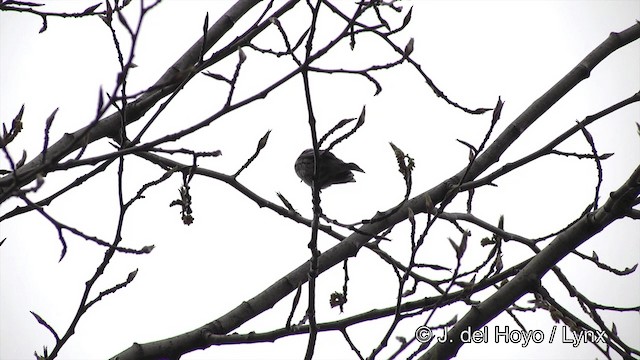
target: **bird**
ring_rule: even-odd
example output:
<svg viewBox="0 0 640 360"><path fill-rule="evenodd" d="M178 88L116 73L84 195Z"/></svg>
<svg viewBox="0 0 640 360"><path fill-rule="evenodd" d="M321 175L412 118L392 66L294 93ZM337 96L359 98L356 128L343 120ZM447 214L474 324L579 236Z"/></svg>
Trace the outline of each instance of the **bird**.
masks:
<svg viewBox="0 0 640 360"><path fill-rule="evenodd" d="M317 169L317 181L316 185L322 190L334 184L339 184L351 182L355 182L353 171L364 172L359 166L354 163L346 163L338 158L328 150L319 150L319 157ZM300 154L295 163L295 172L302 181L309 186L312 186L313 175L314 171L314 153L313 149L306 149Z"/></svg>

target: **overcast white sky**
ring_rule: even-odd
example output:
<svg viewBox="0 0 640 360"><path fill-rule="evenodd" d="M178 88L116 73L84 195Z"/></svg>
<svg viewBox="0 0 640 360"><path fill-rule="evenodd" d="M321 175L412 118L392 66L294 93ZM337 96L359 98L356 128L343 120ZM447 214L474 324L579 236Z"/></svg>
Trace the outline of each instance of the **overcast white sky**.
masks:
<svg viewBox="0 0 640 360"><path fill-rule="evenodd" d="M137 248L154 243L156 249L148 256L117 255L92 294L123 281L131 270L139 269L136 280L126 288L104 299L85 315L59 357L66 359L99 359L113 356L133 344L168 338L196 328L224 314L261 291L309 258L309 229L260 208L227 185L198 177L191 182L195 222L190 228L182 225L177 209L167 205L178 196L179 175L146 193L146 199L133 206L124 229L125 246ZM415 38L414 58L451 99L469 108L494 107L499 95L506 102L496 135L614 31L623 31L640 18L640 1L406 1L403 14L389 17L392 24L400 24L409 6L414 6L412 24L395 38L400 45ZM358 116L363 105L367 107L366 125L334 152L344 160L358 163L367 173L356 175L357 183L333 187L323 192L324 213L345 223L363 220L398 203L405 191L388 143L392 141L416 160L413 196L430 188L466 166L467 151L456 139L479 145L492 115L472 116L450 107L434 95L409 65L376 74L384 91L374 98L374 87L363 78L338 75L312 76L313 99L320 134L342 119ZM45 119L59 107L50 135L53 141L88 124L94 117L99 88L112 89L118 69L110 34L100 19L49 19L48 30L40 35L41 18L29 14L1 12L0 17L0 119L6 126L25 103L24 130L9 149L17 159L25 149L30 160L41 150ZM103 249L67 234L69 253L59 263L60 246L54 227L39 215L32 213L0 222L0 239L8 238L0 250L0 359L25 359L53 344L52 336L28 312L37 312L62 334L73 317L85 283L103 257ZM272 129L266 149L238 180L263 197L278 204L277 190L304 216L312 216L309 190L292 171L295 159L310 143L302 83L298 77L265 98L166 148L188 147L198 151L222 150L223 156L204 161L199 165L231 175L252 154L261 135ZM533 239L557 230L576 218L592 199L597 173L593 162L557 157L541 159L498 180L499 187L476 190L475 215L494 223L504 213L507 230ZM500 166L540 148L580 120L638 92L640 84L640 48L637 41L607 57L589 77L534 124L501 158ZM145 18L129 83L131 92L149 87L201 34L202 22L207 11L211 23L232 5L232 1L165 1ZM349 301L343 314L328 307L328 294L342 289L343 272L338 268L325 272L318 281L318 321L330 321L395 304L396 280L391 268L370 253L362 250L350 263ZM45 209L60 221L111 242L117 224L116 165ZM600 153L616 153L604 163L601 203L627 178L640 161L640 143L634 122L640 121L640 107L636 103L590 126ZM209 117L226 97L226 87L202 76L191 81L142 140L151 140ZM576 287L597 302L617 306L637 306L640 301L640 275L616 278L573 256L559 265ZM578 248L587 255L596 250L601 260L620 270L640 262L640 225L624 219ZM602 358L591 345L572 346L558 342L528 346L484 344L463 347L458 358ZM262 344L214 348L186 355L185 359L228 358L303 358L306 336ZM245 48L248 57L238 84L237 99L247 97L290 71L291 59L274 59ZM346 43L318 66L352 68L395 59L380 43L361 41L352 53ZM452 226L435 226L422 260L452 267L453 255L446 237L459 238ZM126 160L126 199L143 184L159 177L163 171L137 158ZM268 312L241 327L237 332L264 331L284 326L292 300L291 295ZM635 348L640 348L640 318L638 313L604 314L607 325L615 321L619 335ZM319 336L316 359L355 358L339 333ZM365 355L379 342L389 322L385 320L353 328L352 337ZM89 168L48 176L44 188L31 199L39 201ZM470 268L488 252L478 244L486 232L466 224L472 231L466 266ZM409 254L406 225L393 231L394 241L384 248L402 260ZM563 305L587 319L550 274L543 281ZM522 314L526 326L549 333L554 325L547 313ZM256 20L265 5L258 5L219 44L225 44ZM329 40L344 25L321 17L317 41ZM464 316L468 308L452 306L436 312L433 324ZM505 247L505 268L532 256L517 246ZM49 10L81 11L94 1L57 1ZM255 40L259 46L274 48L281 45L277 31L268 31ZM583 137L575 136L560 147L564 151L589 152ZM235 55L209 70L231 76L237 59ZM286 28L296 32L305 24L291 14L280 20ZM112 151L106 139L88 148L89 155ZM417 322L402 325L396 335L411 337ZM510 318L501 316L489 325L517 326ZM1 205L0 215L23 203L11 200ZM321 236L319 247L326 251L336 240ZM465 211L461 201L448 210ZM393 338L384 359L396 349ZM0 168L9 167L3 153Z"/></svg>

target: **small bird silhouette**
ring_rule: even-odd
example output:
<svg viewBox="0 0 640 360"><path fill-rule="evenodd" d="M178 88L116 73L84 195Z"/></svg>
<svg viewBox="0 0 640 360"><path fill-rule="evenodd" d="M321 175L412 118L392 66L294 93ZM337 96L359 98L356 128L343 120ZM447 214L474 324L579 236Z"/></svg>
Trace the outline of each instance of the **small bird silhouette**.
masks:
<svg viewBox="0 0 640 360"><path fill-rule="evenodd" d="M326 150L319 150L317 185L321 190L334 184L338 184L351 182L355 182L353 171L365 172L359 166L354 163L345 163L330 152ZM299 178L306 184L310 186L312 182L314 169L314 154L313 149L305 149L297 159L295 163L295 171Z"/></svg>

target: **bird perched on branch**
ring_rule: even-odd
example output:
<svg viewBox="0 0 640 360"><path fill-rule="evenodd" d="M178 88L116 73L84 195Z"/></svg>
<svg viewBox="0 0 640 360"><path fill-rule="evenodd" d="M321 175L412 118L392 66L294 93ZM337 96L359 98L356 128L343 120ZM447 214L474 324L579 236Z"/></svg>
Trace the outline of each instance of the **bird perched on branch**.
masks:
<svg viewBox="0 0 640 360"><path fill-rule="evenodd" d="M355 182L353 171L365 172L359 166L354 163L345 163L330 152L326 150L319 150L317 185L321 190L334 184L338 184L351 182ZM313 178L314 168L314 154L313 149L307 149L302 152L295 162L295 171L299 178L306 184L311 186Z"/></svg>

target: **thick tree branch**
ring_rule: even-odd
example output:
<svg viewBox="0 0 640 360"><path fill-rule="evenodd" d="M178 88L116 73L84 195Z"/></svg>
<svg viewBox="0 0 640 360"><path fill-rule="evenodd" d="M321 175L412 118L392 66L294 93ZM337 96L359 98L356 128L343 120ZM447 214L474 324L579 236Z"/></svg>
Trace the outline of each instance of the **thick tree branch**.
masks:
<svg viewBox="0 0 640 360"><path fill-rule="evenodd" d="M494 163L498 162L500 157L521 134L554 104L589 75L596 65L616 50L640 37L640 22L636 24L620 33L613 33L548 91L535 101L503 131L487 149L479 155L470 167L466 166L456 174L433 188L407 201L399 208L392 208L388 217L383 214L360 228L361 232L355 232L346 239L325 252L318 259L318 271L321 273L350 257L355 256L361 247L374 237L366 234L377 234L407 219L410 207L414 214L428 212L427 203L436 204L442 202L450 191L463 181L472 181L485 171ZM259 294L217 319L197 329L177 337L144 345L136 344L113 359L121 359L138 358L151 359L151 353L174 354L181 354L190 349L199 349L208 347L207 337L211 335L220 335L227 334L254 317L271 308L279 301L307 281L310 263L307 261L276 282ZM629 199L635 191L634 200L638 193L638 187L626 189L623 193L619 192L599 210L586 216L556 239L559 253L573 251L572 244L584 241L617 218L623 216L628 210ZM520 286L526 291L535 290L535 279L530 276L520 277L508 289L513 289L508 298L503 296L496 298L490 309L501 308L500 312L513 303L512 299L521 297ZM537 262L533 265L529 264L529 274L538 274L533 271L547 270L563 257L550 252L551 245L543 250L549 257L536 256ZM472 311L468 316L474 325L490 318L485 316L481 317L477 311ZM640 169L637 169L632 178L637 182ZM187 337L188 341L175 341L181 336ZM459 348L453 347L447 350L453 354Z"/></svg>
<svg viewBox="0 0 640 360"><path fill-rule="evenodd" d="M463 344L460 339L461 333L466 329L476 330L486 324L528 292L534 292L539 286L541 278L556 264L581 244L595 235L615 220L622 218L640 193L640 166L638 166L628 179L617 191L613 192L603 207L582 217L578 222L560 234L546 247L529 262L515 277L486 300L476 307L472 308L449 332L449 338L451 342L438 343L419 359L441 359L454 357Z"/></svg>
<svg viewBox="0 0 640 360"><path fill-rule="evenodd" d="M138 99L128 104L125 110L126 114L127 125L138 120L152 107L160 100L175 90L187 76L193 76L192 69L199 62L203 47L206 51L212 48L223 35L227 33L240 18L259 2L259 0L239 0L208 30L206 38L207 43L203 46L204 37L202 37L191 46L184 55L166 71L147 92ZM47 160L44 164L42 153L13 173L0 178L0 204L12 195L13 191L33 181L39 172L45 174L49 167L74 151L89 143L105 137L117 138L120 133L121 121L120 113L116 112L99 121L72 133L67 133L58 141L46 150ZM239 45L249 41L260 32L254 31L248 34L249 36L236 40L232 46L227 46L216 54L207 62L209 65L222 59L236 51ZM288 4L283 9L287 10L293 5ZM298 1L289 1L293 3Z"/></svg>

